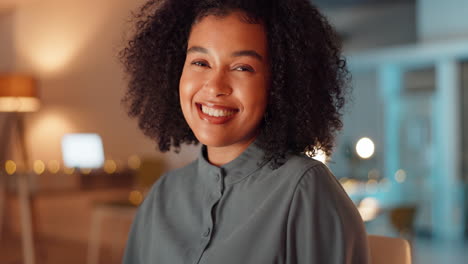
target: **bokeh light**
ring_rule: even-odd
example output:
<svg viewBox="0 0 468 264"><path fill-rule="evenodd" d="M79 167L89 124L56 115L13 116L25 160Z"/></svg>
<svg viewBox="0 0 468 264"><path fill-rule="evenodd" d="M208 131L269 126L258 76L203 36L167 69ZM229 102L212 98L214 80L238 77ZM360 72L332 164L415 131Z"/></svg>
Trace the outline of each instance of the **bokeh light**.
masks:
<svg viewBox="0 0 468 264"><path fill-rule="evenodd" d="M5 164L5 169L7 174L11 175L15 173L17 169L17 166L15 162L11 160L7 160Z"/></svg>
<svg viewBox="0 0 468 264"><path fill-rule="evenodd" d="M374 154L375 148L374 142L369 138L365 137L359 139L356 145L356 152L362 159L366 159L370 158Z"/></svg>
<svg viewBox="0 0 468 264"><path fill-rule="evenodd" d="M325 164L327 160L327 156L322 150L318 150L315 156L313 156L313 158Z"/></svg>
<svg viewBox="0 0 468 264"><path fill-rule="evenodd" d="M66 167L66 165L63 169L65 174L71 175L72 174L76 171L75 170L74 168Z"/></svg>
<svg viewBox="0 0 468 264"><path fill-rule="evenodd" d="M307 156L314 159L319 161L325 164L326 164L328 158L326 154L321 150L317 150L319 151L316 151L315 156L312 151L307 151L305 152L306 156Z"/></svg>
<svg viewBox="0 0 468 264"><path fill-rule="evenodd" d="M113 160L106 160L104 164L104 171L109 174L112 174L116 172L117 166L116 162Z"/></svg>
<svg viewBox="0 0 468 264"><path fill-rule="evenodd" d="M407 176L406 171L402 169L398 170L395 174L395 179L398 183L402 183L406 180Z"/></svg>
<svg viewBox="0 0 468 264"><path fill-rule="evenodd" d="M133 155L129 157L127 163L128 167L135 170L140 168L141 164L141 160L137 155Z"/></svg>
<svg viewBox="0 0 468 264"><path fill-rule="evenodd" d="M88 168L80 168L80 173L84 175L87 175L91 173L92 171L92 169Z"/></svg>
<svg viewBox="0 0 468 264"><path fill-rule="evenodd" d="M344 189L348 195L350 195L356 193L358 190L359 184L357 180L353 179L346 179L344 180L340 180L341 183Z"/></svg>
<svg viewBox="0 0 468 264"><path fill-rule="evenodd" d="M367 197L360 202L358 206L358 210L364 222L365 222L375 219L379 211L379 202L375 198Z"/></svg>
<svg viewBox="0 0 468 264"><path fill-rule="evenodd" d="M386 178L382 178L379 182L379 189L384 192L386 192L390 191L391 187L391 182Z"/></svg>
<svg viewBox="0 0 468 264"><path fill-rule="evenodd" d="M34 172L38 175L42 175L40 174L44 173L46 167L44 162L41 160L38 160L34 161L33 166L33 168Z"/></svg>
<svg viewBox="0 0 468 264"><path fill-rule="evenodd" d="M129 195L129 201L134 205L140 205L143 200L143 196L141 192L137 190L133 190L135 191L131 191Z"/></svg>
<svg viewBox="0 0 468 264"><path fill-rule="evenodd" d="M366 186L366 191L370 193L374 193L378 191L378 181L374 179L371 179L367 181Z"/></svg>
<svg viewBox="0 0 468 264"><path fill-rule="evenodd" d="M47 168L50 173L55 174L60 170L60 163L56 160L50 160L47 164Z"/></svg>

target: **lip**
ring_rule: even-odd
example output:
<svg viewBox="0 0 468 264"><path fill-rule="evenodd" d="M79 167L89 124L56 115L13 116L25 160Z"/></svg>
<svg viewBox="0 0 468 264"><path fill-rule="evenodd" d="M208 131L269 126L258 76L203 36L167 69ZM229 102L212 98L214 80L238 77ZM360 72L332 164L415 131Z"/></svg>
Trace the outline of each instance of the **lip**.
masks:
<svg viewBox="0 0 468 264"><path fill-rule="evenodd" d="M199 117L203 120L210 122L208 123L219 125L227 123L237 115L238 109L229 107L211 104L202 104L208 106L211 108L223 110L227 110L236 111L236 113L226 117L216 117L208 115L202 112L201 107L202 103L197 103L195 104Z"/></svg>

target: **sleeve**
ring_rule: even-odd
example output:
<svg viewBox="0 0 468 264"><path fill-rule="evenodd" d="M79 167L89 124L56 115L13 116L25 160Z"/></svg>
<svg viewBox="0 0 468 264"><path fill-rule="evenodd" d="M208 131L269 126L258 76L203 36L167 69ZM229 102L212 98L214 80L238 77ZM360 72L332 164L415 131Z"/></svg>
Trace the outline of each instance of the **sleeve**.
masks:
<svg viewBox="0 0 468 264"><path fill-rule="evenodd" d="M361 218L355 206L334 176L325 165L321 164L313 167L306 171L298 183L290 204L287 226L286 257L286 264L367 264L369 258L366 232Z"/></svg>

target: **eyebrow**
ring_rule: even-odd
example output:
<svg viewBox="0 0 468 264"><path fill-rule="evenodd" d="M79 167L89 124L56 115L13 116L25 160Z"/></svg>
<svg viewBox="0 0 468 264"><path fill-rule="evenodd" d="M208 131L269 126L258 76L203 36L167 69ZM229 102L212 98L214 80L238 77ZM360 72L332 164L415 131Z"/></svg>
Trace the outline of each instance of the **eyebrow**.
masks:
<svg viewBox="0 0 468 264"><path fill-rule="evenodd" d="M236 51L231 54L232 57L239 57L246 56L254 58L260 60L258 61L263 61L263 57L260 54L253 50L239 50L241 51ZM198 46L191 46L187 51L187 53L200 52L200 53L209 54L209 52L206 48Z"/></svg>

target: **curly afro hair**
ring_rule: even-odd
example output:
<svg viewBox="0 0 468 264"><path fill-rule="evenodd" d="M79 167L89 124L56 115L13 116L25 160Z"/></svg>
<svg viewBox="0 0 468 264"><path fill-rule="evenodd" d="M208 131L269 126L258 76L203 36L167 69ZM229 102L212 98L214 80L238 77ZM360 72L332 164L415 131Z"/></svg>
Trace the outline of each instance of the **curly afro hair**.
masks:
<svg viewBox="0 0 468 264"><path fill-rule="evenodd" d="M345 61L341 55L341 46L337 35L324 16L307 0L150 0L133 16L137 26L134 35L119 55L128 75L129 86L123 101L127 105L129 116L138 118L139 126L145 134L156 141L160 150L164 152L170 150L172 146L177 151L183 143L194 144L199 143L185 120L180 107L179 98L179 82L185 60L188 38L193 24L207 15L225 16L234 11L242 11L247 17L247 23L262 23L266 30L269 51L271 79L267 108L257 141L265 153L265 160L274 160L273 164L280 165L287 153L298 153L305 152L312 156L320 149L329 156L332 151L336 134L342 127L341 117L348 89L349 77Z"/></svg>

